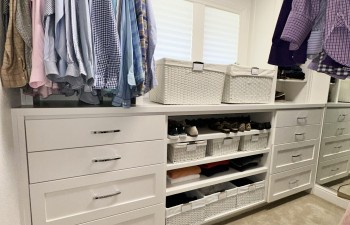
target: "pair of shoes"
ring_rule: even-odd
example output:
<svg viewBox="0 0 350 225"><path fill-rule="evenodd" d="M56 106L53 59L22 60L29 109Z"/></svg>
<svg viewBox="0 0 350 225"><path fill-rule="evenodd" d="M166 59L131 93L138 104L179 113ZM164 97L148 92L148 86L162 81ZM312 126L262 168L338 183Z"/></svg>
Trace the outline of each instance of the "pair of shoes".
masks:
<svg viewBox="0 0 350 225"><path fill-rule="evenodd" d="M229 127L227 123L223 123L218 121L212 121L212 122L208 124L208 128L212 130L218 131L224 133L229 134L231 132L231 128Z"/></svg>
<svg viewBox="0 0 350 225"><path fill-rule="evenodd" d="M251 122L251 128L253 129L260 130L271 129L271 123L269 122L258 123L256 122Z"/></svg>
<svg viewBox="0 0 350 225"><path fill-rule="evenodd" d="M198 131L196 126L188 125L185 121L181 121L169 120L168 123L168 137L169 139L173 139L175 140L179 138L186 138L187 136L188 135L192 137L197 137L198 135Z"/></svg>

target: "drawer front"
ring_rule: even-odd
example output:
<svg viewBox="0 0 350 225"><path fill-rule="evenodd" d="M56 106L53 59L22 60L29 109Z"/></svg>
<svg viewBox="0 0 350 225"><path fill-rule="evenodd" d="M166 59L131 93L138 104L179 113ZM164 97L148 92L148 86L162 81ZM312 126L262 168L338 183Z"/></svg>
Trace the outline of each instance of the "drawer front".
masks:
<svg viewBox="0 0 350 225"><path fill-rule="evenodd" d="M320 125L310 125L308 126L298 126L294 127L276 128L275 143L275 145L299 142L316 139L319 139L321 127Z"/></svg>
<svg viewBox="0 0 350 225"><path fill-rule="evenodd" d="M350 135L346 135L344 136L325 138L322 139L320 154L320 161L325 161L333 159L342 157L347 156L350 158Z"/></svg>
<svg viewBox="0 0 350 225"><path fill-rule="evenodd" d="M325 123L323 127L322 137L334 137L339 136L346 135L350 134L350 122L340 122L338 123Z"/></svg>
<svg viewBox="0 0 350 225"><path fill-rule="evenodd" d="M92 147L38 152L29 153L28 155L30 182L33 183L72 177L99 173L150 165L165 163L166 146L164 141L150 141L146 142L140 142Z"/></svg>
<svg viewBox="0 0 350 225"><path fill-rule="evenodd" d="M37 120L26 120L26 131L28 152L70 148L94 146L110 144L124 143L137 141L141 141L165 139L166 133L166 125L165 116L136 116L132 117L114 117L92 118L57 119Z"/></svg>
<svg viewBox="0 0 350 225"><path fill-rule="evenodd" d="M329 108L331 109L327 109L325 115L325 123L330 123L343 122L350 121L350 108Z"/></svg>
<svg viewBox="0 0 350 225"><path fill-rule="evenodd" d="M321 124L322 121L323 111L322 109L313 109L311 110L285 110L277 111L276 114L276 127L301 126L304 125L308 125Z"/></svg>
<svg viewBox="0 0 350 225"><path fill-rule="evenodd" d="M342 178L347 176L348 175L349 157L344 157L336 159L335 159L324 162L319 163L317 177L317 183L322 184L323 184Z"/></svg>
<svg viewBox="0 0 350 225"><path fill-rule="evenodd" d="M30 185L31 204L33 224L38 225L73 225L91 221L142 208L158 204L164 203L165 195L165 171L164 164L154 166L144 167L81 177L48 182Z"/></svg>
<svg viewBox="0 0 350 225"><path fill-rule="evenodd" d="M163 204L159 205L158 205L139 210L137 210L122 214L98 220L91 222L80 224L83 225L164 225L165 217L165 207Z"/></svg>
<svg viewBox="0 0 350 225"><path fill-rule="evenodd" d="M277 173L286 171L317 163L316 162L318 153L319 140L312 140L298 143L290 144L275 146L273 152L273 160L272 173Z"/></svg>
<svg viewBox="0 0 350 225"><path fill-rule="evenodd" d="M270 190L269 195L268 202L272 202L277 200L297 193L308 189L312 188L315 178L315 165L311 165L304 167L270 176Z"/></svg>

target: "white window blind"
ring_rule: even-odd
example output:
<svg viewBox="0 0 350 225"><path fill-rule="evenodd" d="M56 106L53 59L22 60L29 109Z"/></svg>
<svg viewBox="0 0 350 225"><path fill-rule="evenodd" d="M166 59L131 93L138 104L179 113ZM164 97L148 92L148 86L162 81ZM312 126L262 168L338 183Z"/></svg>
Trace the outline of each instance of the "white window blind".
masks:
<svg viewBox="0 0 350 225"><path fill-rule="evenodd" d="M232 64L236 62L238 53L239 25L239 15L229 12L210 7L205 7L204 38L203 54L204 62L208 63L225 64Z"/></svg>
<svg viewBox="0 0 350 225"><path fill-rule="evenodd" d="M166 58L172 58L182 60L191 60L192 42L193 16L193 3L182 0L152 0L155 16L157 24L157 45L155 53L155 59Z"/></svg>

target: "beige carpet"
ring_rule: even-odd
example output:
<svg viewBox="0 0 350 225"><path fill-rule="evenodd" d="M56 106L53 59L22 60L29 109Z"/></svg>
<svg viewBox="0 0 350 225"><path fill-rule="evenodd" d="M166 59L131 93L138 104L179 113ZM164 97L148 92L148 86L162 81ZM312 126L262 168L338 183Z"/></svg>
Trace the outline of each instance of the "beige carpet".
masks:
<svg viewBox="0 0 350 225"><path fill-rule="evenodd" d="M336 192L337 192L338 188L343 185L348 184L350 184L350 177L346 177L346 178L341 179L328 183L323 186L325 186ZM350 193L348 193L349 194L350 196Z"/></svg>
<svg viewBox="0 0 350 225"><path fill-rule="evenodd" d="M280 201L266 206L260 210L259 210L242 215L229 221L217 224L218 225L338 225L345 211L345 210L323 200L313 195L300 194L300 195L295 196L286 200Z"/></svg>

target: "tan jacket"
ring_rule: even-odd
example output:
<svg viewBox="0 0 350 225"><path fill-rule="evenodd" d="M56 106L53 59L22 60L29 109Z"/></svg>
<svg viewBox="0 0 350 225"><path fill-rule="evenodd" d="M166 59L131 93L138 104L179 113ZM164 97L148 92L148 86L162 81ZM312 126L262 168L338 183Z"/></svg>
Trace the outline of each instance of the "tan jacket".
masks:
<svg viewBox="0 0 350 225"><path fill-rule="evenodd" d="M16 88L25 86L28 83L29 79L25 64L25 45L23 40L15 27L15 24L17 0L10 0L10 6L9 23L5 43L5 47L3 60L3 64L0 71L1 79L3 87L8 88Z"/></svg>

